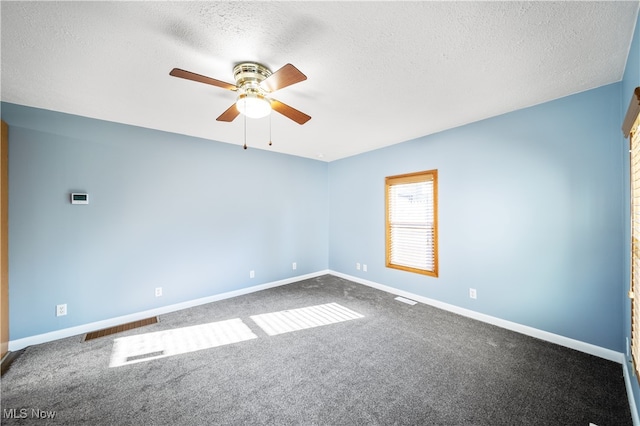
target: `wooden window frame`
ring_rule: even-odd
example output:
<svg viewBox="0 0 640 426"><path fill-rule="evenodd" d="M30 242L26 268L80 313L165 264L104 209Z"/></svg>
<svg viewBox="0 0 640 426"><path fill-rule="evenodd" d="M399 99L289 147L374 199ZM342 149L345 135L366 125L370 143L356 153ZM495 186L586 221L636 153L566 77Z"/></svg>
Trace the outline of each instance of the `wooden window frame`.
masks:
<svg viewBox="0 0 640 426"><path fill-rule="evenodd" d="M386 251L385 262L386 266L390 268L411 272L434 277L438 277L438 173L436 169L412 173L385 177L385 253ZM392 235L391 231L392 225L390 219L390 190L392 186L400 184L416 183L430 181L433 181L433 203L432 207L433 211L433 232L432 239L433 269L431 270L403 265L395 264L391 261L391 244Z"/></svg>
<svg viewBox="0 0 640 426"><path fill-rule="evenodd" d="M629 138L629 168L630 190L630 287L628 296L631 300L631 356L636 377L640 377L640 86L634 90L622 127L624 136Z"/></svg>
<svg viewBox="0 0 640 426"><path fill-rule="evenodd" d="M624 137L627 138L629 137L632 130L633 125L637 118L640 114L640 87L636 87L632 95L628 109L623 122L622 129Z"/></svg>

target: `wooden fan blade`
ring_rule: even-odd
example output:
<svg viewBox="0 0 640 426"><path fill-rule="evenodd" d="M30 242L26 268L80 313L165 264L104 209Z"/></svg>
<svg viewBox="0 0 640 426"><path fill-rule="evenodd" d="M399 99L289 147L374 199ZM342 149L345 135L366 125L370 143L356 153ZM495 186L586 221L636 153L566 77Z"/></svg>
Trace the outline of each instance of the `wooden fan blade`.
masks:
<svg viewBox="0 0 640 426"><path fill-rule="evenodd" d="M263 89L269 92L273 92L296 83L306 80L308 78L294 66L291 64L287 64L262 81L260 85Z"/></svg>
<svg viewBox="0 0 640 426"><path fill-rule="evenodd" d="M275 99L271 99L271 105L272 109L276 111L301 125L305 123L312 118L308 115Z"/></svg>
<svg viewBox="0 0 640 426"><path fill-rule="evenodd" d="M236 107L236 104L234 103L224 112L215 120L219 121L230 122L234 120L240 113Z"/></svg>
<svg viewBox="0 0 640 426"><path fill-rule="evenodd" d="M237 90L235 85L218 80L205 76L177 68L174 68L170 73L171 76L173 76L207 84L219 87L230 90Z"/></svg>

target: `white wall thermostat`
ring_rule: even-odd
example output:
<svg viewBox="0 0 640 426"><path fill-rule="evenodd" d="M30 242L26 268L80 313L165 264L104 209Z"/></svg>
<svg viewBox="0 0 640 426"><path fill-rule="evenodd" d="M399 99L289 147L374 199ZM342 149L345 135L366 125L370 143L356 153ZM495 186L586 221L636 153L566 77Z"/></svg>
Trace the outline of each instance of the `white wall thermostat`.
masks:
<svg viewBox="0 0 640 426"><path fill-rule="evenodd" d="M88 195L87 193L71 193L71 203L74 204L89 204L89 200Z"/></svg>

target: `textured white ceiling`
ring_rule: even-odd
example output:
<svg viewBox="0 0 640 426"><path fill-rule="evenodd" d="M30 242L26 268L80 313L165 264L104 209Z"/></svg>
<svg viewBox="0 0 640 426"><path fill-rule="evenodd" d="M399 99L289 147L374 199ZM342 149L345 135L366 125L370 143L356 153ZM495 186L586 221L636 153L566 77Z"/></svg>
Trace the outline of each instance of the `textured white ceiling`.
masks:
<svg viewBox="0 0 640 426"><path fill-rule="evenodd" d="M273 147L268 147L270 119L247 120L247 144L252 147L331 161L612 83L622 79L638 11L639 1L575 2L19 2L1 1L1 100L10 102L242 145L244 132L242 116L230 124L214 120L235 101L235 92L169 76L170 69L177 67L233 83L232 68L237 62L256 61L275 70L290 62L308 76L307 80L276 92L273 97L312 116L312 120L301 126L274 112L271 118Z"/></svg>

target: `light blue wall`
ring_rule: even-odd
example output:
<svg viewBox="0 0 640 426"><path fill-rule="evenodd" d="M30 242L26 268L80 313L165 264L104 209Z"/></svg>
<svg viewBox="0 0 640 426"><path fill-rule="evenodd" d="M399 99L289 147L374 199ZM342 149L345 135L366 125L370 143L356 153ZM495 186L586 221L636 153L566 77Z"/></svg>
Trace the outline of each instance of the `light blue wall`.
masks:
<svg viewBox="0 0 640 426"><path fill-rule="evenodd" d="M4 103L1 117L9 124L10 212L10 336L13 340L212 295L326 269L328 244L327 203L327 163L222 143ZM90 205L70 205L69 192L86 191L90 196ZM55 304L68 303L68 316L55 318ZM164 296L154 297L154 287L163 287ZM255 279L249 279L249 270L255 270ZM292 262L297 262L297 271L292 271Z"/></svg>
<svg viewBox="0 0 640 426"><path fill-rule="evenodd" d="M631 341L631 306L627 294L629 288L630 278L630 212L629 208L630 204L629 199L629 155L626 148L623 152L623 171L622 186L624 187L625 201L623 207L624 238L623 249L625 254L624 258L622 292L621 296L623 301L624 310L623 317L624 345ZM621 86L621 117L624 117L629 106L630 99L635 88L640 86L640 15L636 24L635 31ZM635 400L636 406L640 408L640 387L636 376L631 377L631 383ZM622 133L620 133L621 145L628 149L629 144L629 139L623 139ZM633 371L630 356L627 356L626 359L628 363L629 371Z"/></svg>
<svg viewBox="0 0 640 426"><path fill-rule="evenodd" d="M621 169L623 148L620 143L620 87L618 83L458 128L330 163L329 168L330 229L329 264L331 269L447 303L617 351L622 351L622 308L621 291L623 255L623 241ZM439 188L439 279L385 268L384 221L384 177L388 176L438 168ZM478 298L473 300L468 297L470 287L477 289ZM356 270L356 262L368 265L368 272Z"/></svg>

